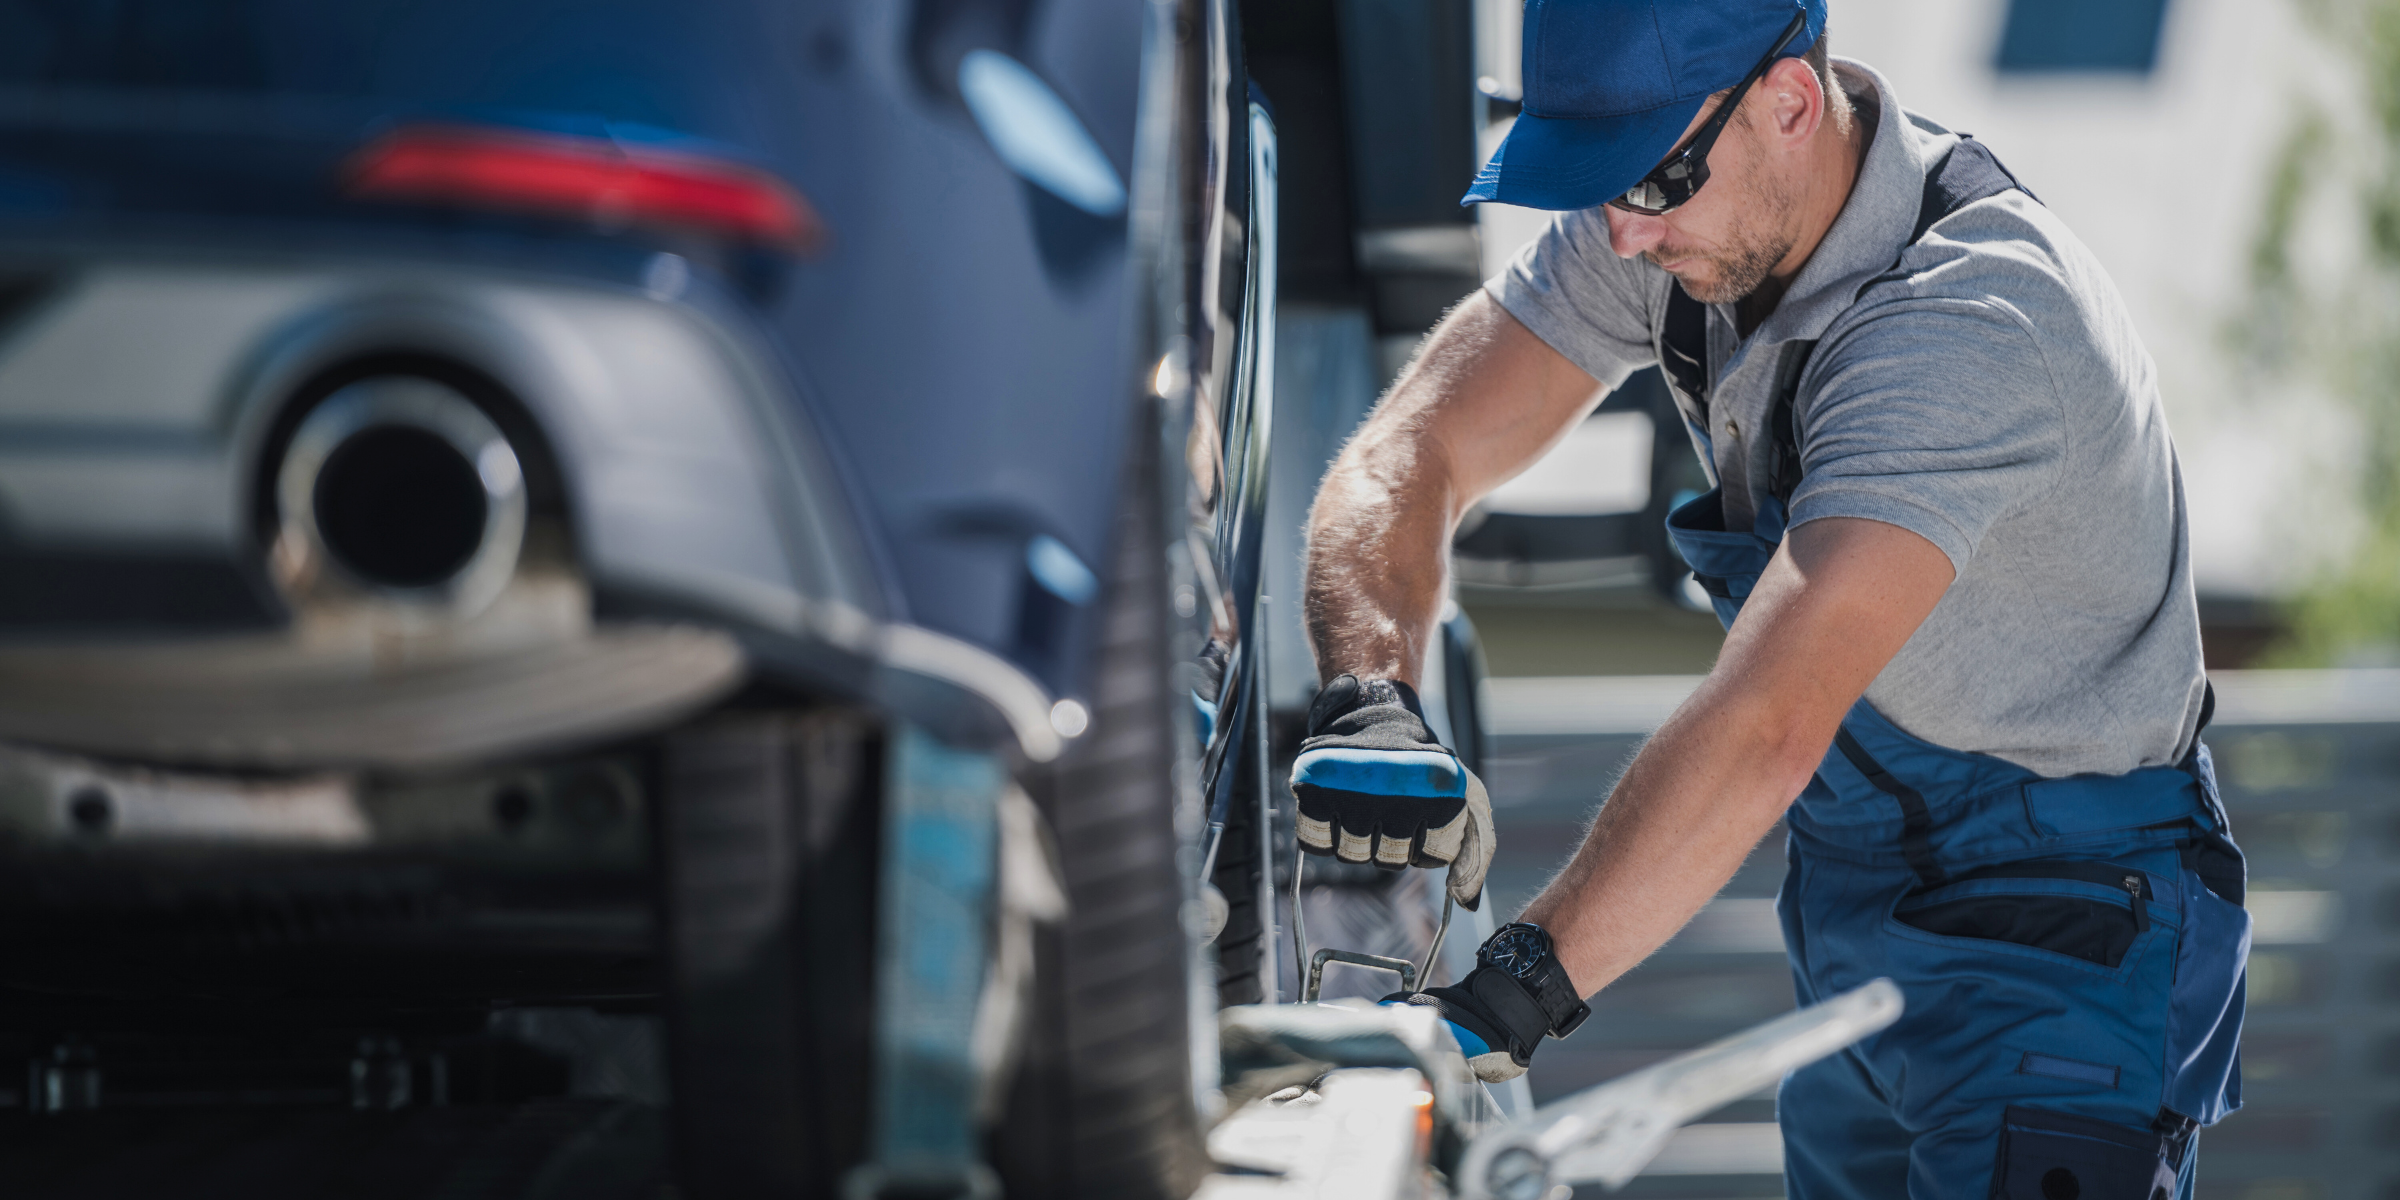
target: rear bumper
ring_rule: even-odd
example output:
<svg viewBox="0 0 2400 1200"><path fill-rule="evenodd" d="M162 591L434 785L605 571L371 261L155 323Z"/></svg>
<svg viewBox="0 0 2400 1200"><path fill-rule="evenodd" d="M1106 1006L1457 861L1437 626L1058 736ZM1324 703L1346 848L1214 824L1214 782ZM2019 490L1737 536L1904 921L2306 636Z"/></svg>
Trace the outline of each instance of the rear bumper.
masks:
<svg viewBox="0 0 2400 1200"><path fill-rule="evenodd" d="M755 679L876 702L971 739L1007 742L1034 760L1056 753L1046 690L1002 659L959 641L894 622L847 498L781 370L734 305L587 279L530 276L449 263L0 247L0 273L47 280L0 332L0 567L15 567L0 585L0 740L117 758L237 770L420 769L522 756L664 728ZM484 380L532 473L546 474L519 579L486 611L441 623L295 592L270 570L277 509L270 481L297 414L347 371L408 369L430 363Z"/></svg>
<svg viewBox="0 0 2400 1200"><path fill-rule="evenodd" d="M567 640L451 657L429 665L393 669L374 660L373 647L361 639L353 653L312 653L301 639L271 635L188 644L0 648L0 740L52 746L110 758L284 771L352 768L437 769L501 757L533 755L658 728L700 709L739 686L745 670L741 649L722 632L687 626L609 623Z"/></svg>

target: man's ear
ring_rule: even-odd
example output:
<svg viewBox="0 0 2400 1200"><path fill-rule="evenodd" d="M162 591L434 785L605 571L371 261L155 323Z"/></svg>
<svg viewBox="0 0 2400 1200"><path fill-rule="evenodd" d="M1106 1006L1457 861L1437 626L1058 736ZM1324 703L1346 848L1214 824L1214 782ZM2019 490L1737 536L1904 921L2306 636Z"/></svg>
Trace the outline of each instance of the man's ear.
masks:
<svg viewBox="0 0 2400 1200"><path fill-rule="evenodd" d="M1807 141L1826 117L1826 98L1816 74L1801 57L1786 57L1778 60L1754 88L1766 94L1774 140L1794 144Z"/></svg>

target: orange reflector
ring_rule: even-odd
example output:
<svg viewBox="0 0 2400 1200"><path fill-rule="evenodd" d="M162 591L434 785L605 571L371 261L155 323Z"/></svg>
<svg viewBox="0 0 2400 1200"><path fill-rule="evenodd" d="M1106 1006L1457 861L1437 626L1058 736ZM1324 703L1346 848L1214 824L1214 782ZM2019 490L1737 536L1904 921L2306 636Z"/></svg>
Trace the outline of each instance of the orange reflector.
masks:
<svg viewBox="0 0 2400 1200"><path fill-rule="evenodd" d="M823 242L823 229L815 213L795 190L767 173L746 165L601 139L460 126L403 127L371 143L352 160L346 172L346 190L351 197L545 213L587 219L602 226L649 225L697 229L742 240L807 251Z"/></svg>

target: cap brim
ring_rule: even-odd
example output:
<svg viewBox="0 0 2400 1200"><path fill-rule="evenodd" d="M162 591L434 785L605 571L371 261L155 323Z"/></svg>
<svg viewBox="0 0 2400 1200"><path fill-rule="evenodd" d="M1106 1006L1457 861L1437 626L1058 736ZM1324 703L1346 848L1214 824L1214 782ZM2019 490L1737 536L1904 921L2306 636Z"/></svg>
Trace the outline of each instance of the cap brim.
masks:
<svg viewBox="0 0 2400 1200"><path fill-rule="evenodd" d="M1496 202L1552 211L1591 208L1627 191L1672 150L1708 98L1704 95L1632 114L1593 118L1562 118L1520 114L1507 137L1480 171L1461 204Z"/></svg>

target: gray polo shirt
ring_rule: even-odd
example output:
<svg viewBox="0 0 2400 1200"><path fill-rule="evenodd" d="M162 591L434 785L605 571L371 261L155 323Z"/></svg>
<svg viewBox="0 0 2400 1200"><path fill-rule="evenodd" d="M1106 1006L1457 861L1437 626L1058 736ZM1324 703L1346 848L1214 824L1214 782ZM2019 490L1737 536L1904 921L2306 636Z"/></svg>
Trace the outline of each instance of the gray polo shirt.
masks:
<svg viewBox="0 0 2400 1200"><path fill-rule="evenodd" d="M1867 700L1910 734L1950 748L1991 754L2049 776L2117 772L2178 761L2188 745L2202 705L2201 653L2180 477L2151 361L2113 285L2088 249L2049 211L2016 190L1964 206L1909 246L1927 171L1957 136L1901 107L1883 78L1859 62L1836 60L1847 91L1879 97L1873 139L1848 204L1774 313L1746 340L1737 335L1731 305L1709 305L1708 346L1715 379L1700 452L1725 493L1728 525L1746 529L1766 488L1773 446L1766 434L1779 346L1796 338L1819 341L1801 381L1795 416L1805 476L1792 498L1792 526L1835 516L1873 519L1917 532L1949 556L1957 575L1944 599L1866 691ZM1615 256L1599 209L1561 214L1486 290L1524 325L1608 387L1650 364L1672 277L1644 259Z"/></svg>

